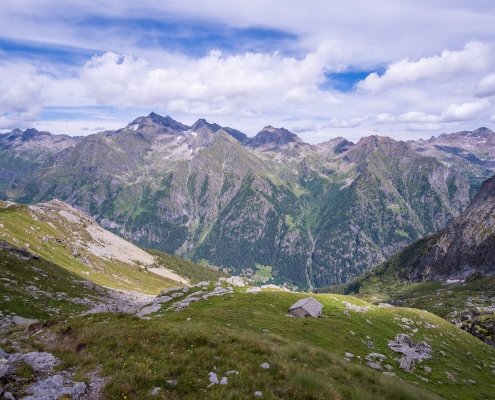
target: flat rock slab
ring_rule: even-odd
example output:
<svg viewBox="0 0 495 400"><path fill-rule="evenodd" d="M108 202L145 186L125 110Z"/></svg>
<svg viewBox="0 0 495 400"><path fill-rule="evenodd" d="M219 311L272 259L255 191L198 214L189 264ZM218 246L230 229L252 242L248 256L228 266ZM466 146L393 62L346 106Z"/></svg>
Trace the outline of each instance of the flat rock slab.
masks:
<svg viewBox="0 0 495 400"><path fill-rule="evenodd" d="M78 399L85 394L87 389L85 383L81 382L75 382L63 378L62 375L54 375L44 380L37 382L26 391L34 396L30 396L24 397L23 400L56 400L70 396L71 399Z"/></svg>
<svg viewBox="0 0 495 400"><path fill-rule="evenodd" d="M51 354L44 352L31 352L23 355L22 357L23 361L31 367L34 371L39 372L43 371L48 372L46 371L51 371L53 367L59 363L60 361Z"/></svg>
<svg viewBox="0 0 495 400"><path fill-rule="evenodd" d="M35 319L30 319L18 316L14 316L12 319L13 323L18 326L25 326L33 324L39 322L39 320Z"/></svg>
<svg viewBox="0 0 495 400"><path fill-rule="evenodd" d="M161 307L158 303L157 305L153 305L146 307L145 307L139 311L136 315L139 317L143 317L144 316L160 310L161 308Z"/></svg>
<svg viewBox="0 0 495 400"><path fill-rule="evenodd" d="M156 297L154 301L152 302L155 304L162 304L170 301L171 299L172 301L172 297L168 296L164 295L166 296L160 296Z"/></svg>

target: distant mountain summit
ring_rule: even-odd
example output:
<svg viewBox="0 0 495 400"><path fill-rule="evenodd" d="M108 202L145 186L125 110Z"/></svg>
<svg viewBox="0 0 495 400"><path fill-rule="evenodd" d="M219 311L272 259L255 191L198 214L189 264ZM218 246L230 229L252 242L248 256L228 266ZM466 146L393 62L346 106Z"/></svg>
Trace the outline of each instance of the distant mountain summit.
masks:
<svg viewBox="0 0 495 400"><path fill-rule="evenodd" d="M254 137L246 142L246 145L252 148L257 149L263 151L270 151L281 146L285 145L289 143L293 143L304 144L303 140L301 139L295 134L283 128L275 128L269 125L264 128Z"/></svg>

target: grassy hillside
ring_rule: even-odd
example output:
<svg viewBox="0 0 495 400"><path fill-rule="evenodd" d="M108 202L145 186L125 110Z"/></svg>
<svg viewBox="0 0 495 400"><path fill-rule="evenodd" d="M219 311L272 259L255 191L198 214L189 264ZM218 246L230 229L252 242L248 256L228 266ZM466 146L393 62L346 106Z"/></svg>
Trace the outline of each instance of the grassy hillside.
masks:
<svg viewBox="0 0 495 400"><path fill-rule="evenodd" d="M187 279L190 283L194 284L203 281L217 280L220 277L228 277L228 274L214 270L173 255L156 250L146 249L147 252L155 257L156 266L166 268Z"/></svg>
<svg viewBox="0 0 495 400"><path fill-rule="evenodd" d="M22 253L12 249L5 248L0 240L0 311L3 316L16 315L26 318L36 319L43 321L53 318L64 318L75 313L81 313L89 308L84 305L69 300L75 298L79 300L83 298L94 299L95 291L84 286L79 283L79 276L53 263L42 258L36 259L32 257L28 259L27 253Z"/></svg>
<svg viewBox="0 0 495 400"><path fill-rule="evenodd" d="M161 388L151 399L254 399L254 391L261 391L265 399L431 399L441 398L484 399L492 398L495 381L495 350L436 316L417 310L401 308L380 308L351 297L336 295L315 295L324 305L324 317L317 319L301 319L286 316L288 308L304 295L295 293L267 292L255 295L236 289L234 295L198 302L179 312L162 310L149 320L124 315L102 314L76 318L50 327L50 342L40 338L23 337L23 332L13 333L0 339L0 346L9 347L15 340L27 349L43 347L62 359L63 363L55 368L74 372L76 380L86 380L95 370L107 378L103 397L110 399L140 399L149 397L155 387ZM417 364L412 374L398 368L398 354L388 348L387 343L400 333L409 333L415 342L426 341L432 348L432 357ZM367 367L364 358L373 351L387 356L383 363L392 366L396 377L388 376ZM208 372L228 377L228 385L209 385ZM365 314L348 310L349 315L343 314L346 307L343 301L370 308ZM355 354L349 361L344 360L346 351ZM264 371L260 365L266 362L271 367ZM368 348L367 341L372 341L374 348ZM227 376L226 371L239 372ZM431 368L427 373L423 366ZM405 324L403 318L411 320ZM413 328L404 329L407 324Z"/></svg>
<svg viewBox="0 0 495 400"><path fill-rule="evenodd" d="M94 250L94 245L105 246L105 242L95 240L86 228L98 226L90 218L81 213L75 220L73 217L67 218L55 206L53 211L34 212L29 207L12 203L0 202L0 238L17 247L27 247L30 251L43 257L66 269L82 279L90 280L100 285L121 290L128 290L151 294L155 294L168 287L177 286L177 282L148 272L140 260L131 260L124 262L118 259L102 256L98 256ZM177 257L155 252L157 259L156 267L164 267L178 274L185 273L192 283L206 278L215 279L223 274L186 261Z"/></svg>

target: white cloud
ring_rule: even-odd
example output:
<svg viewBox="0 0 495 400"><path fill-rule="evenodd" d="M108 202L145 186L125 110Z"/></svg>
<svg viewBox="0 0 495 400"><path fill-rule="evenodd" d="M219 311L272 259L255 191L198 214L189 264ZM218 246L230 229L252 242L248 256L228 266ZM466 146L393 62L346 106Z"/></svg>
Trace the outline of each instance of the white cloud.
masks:
<svg viewBox="0 0 495 400"><path fill-rule="evenodd" d="M452 122L453 121L463 121L470 120L474 118L481 112L489 108L491 104L485 99L479 101L460 104L452 104L445 109L442 113L441 117L442 121Z"/></svg>
<svg viewBox="0 0 495 400"><path fill-rule="evenodd" d="M339 120L335 118L330 121L326 124L322 126L322 129L329 128L327 127L336 128L351 128L359 126L364 122L368 120L369 118L368 116L364 116L362 117L358 117L352 118L348 120Z"/></svg>
<svg viewBox="0 0 495 400"><path fill-rule="evenodd" d="M380 124L381 123L390 123L395 121L395 117L392 114L388 113L381 113L377 115L375 122Z"/></svg>
<svg viewBox="0 0 495 400"><path fill-rule="evenodd" d="M422 58L416 61L412 61L407 58L391 64L381 77L376 73L369 74L364 80L359 82L357 86L359 90L372 92L373 93L394 88L406 84L410 84L424 79L428 79L438 81L446 81L461 76L484 71L494 65L494 51L492 43L485 43L477 41L470 41L462 50L456 51L444 50L441 54Z"/></svg>
<svg viewBox="0 0 495 400"><path fill-rule="evenodd" d="M119 55L109 52L101 56L94 56L84 67L82 77L87 86L88 94L96 99L99 104L131 104L142 106L161 104L165 105L182 101L194 103L196 108L206 104L214 108L223 103L234 106L236 102L244 104L247 99L276 98L281 102L296 104L306 103L323 93L318 90L317 85L323 82L325 71L338 71L345 67L346 53L334 41L323 44L300 60L290 57L284 57L277 53L272 54L250 53L233 56L223 56L219 50L212 51L206 56L198 59L184 60L181 64L162 67L152 67L143 59L135 59L129 55Z"/></svg>
<svg viewBox="0 0 495 400"><path fill-rule="evenodd" d="M423 112L420 112L414 111L412 112L408 112L400 115L397 119L397 121L402 122L438 122L442 120L441 116L433 115L428 115Z"/></svg>
<svg viewBox="0 0 495 400"><path fill-rule="evenodd" d="M427 114L423 112L415 111L404 113L396 117L390 114L379 114L376 118L376 123L391 123L395 122L406 123L413 123L415 124L407 125L406 130L415 131L419 131L422 129L431 131L432 130L440 129L442 122L458 122L469 121L477 117L482 111L486 110L490 107L490 103L485 99L474 102L470 102L459 104L451 104L442 111L440 115L431 114Z"/></svg>
<svg viewBox="0 0 495 400"><path fill-rule="evenodd" d="M477 85L475 95L478 97L487 97L495 95L495 73L493 73L481 79Z"/></svg>
<svg viewBox="0 0 495 400"><path fill-rule="evenodd" d="M22 125L26 125L26 122L34 121L41 113L43 108L44 99L42 95L43 84L33 74L25 72L18 74L8 73L7 69L3 68L2 80L0 82L0 120L0 129L13 128Z"/></svg>

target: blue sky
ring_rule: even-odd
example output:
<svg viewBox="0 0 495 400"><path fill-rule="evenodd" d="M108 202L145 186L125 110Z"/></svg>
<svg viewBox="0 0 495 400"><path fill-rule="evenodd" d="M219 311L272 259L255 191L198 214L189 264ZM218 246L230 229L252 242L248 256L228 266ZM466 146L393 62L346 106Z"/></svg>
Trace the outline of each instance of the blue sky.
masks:
<svg viewBox="0 0 495 400"><path fill-rule="evenodd" d="M0 18L0 132L28 127L76 135L122 127L138 116L154 111L189 124L200 118L244 131L251 136L268 124L293 130L305 140L314 144L340 135L352 140L372 134L411 139L484 126L495 128L495 112L492 105L495 92L495 29L492 22L495 12L492 2L476 0L468 3L458 0L430 2L425 0L395 2L384 0L373 2L354 0L339 5L320 0L310 0L304 3L295 0L235 2L191 0L187 2L143 0L138 3L124 0L116 4L107 0L38 0L5 0Z"/></svg>

